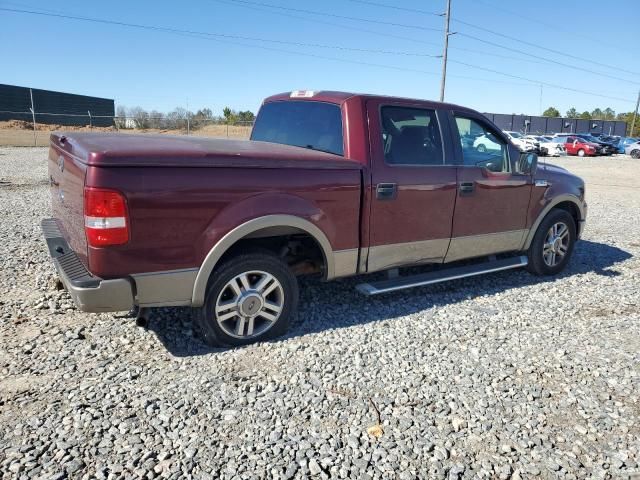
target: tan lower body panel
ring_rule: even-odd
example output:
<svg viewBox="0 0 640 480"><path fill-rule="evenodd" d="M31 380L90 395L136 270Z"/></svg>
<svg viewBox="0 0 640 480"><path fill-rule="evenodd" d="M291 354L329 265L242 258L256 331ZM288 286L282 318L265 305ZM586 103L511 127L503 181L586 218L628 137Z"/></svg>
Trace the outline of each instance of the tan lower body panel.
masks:
<svg viewBox="0 0 640 480"><path fill-rule="evenodd" d="M136 286L136 299L139 306L184 306L191 305L193 289L198 269L184 269L168 271L138 274L132 275Z"/></svg>
<svg viewBox="0 0 640 480"><path fill-rule="evenodd" d="M352 249L333 251L334 265L334 278L349 276L356 274L358 270L358 255L359 249L356 248Z"/></svg>
<svg viewBox="0 0 640 480"><path fill-rule="evenodd" d="M368 272L370 272L407 265L413 265L425 263L440 263L446 252L449 244L449 238L406 243L375 246L369 247L368 264Z"/></svg>
<svg viewBox="0 0 640 480"><path fill-rule="evenodd" d="M529 232L525 229L487 234L452 238L447 254L445 258L445 262L450 262L458 260L511 251L517 251L522 248L523 240Z"/></svg>

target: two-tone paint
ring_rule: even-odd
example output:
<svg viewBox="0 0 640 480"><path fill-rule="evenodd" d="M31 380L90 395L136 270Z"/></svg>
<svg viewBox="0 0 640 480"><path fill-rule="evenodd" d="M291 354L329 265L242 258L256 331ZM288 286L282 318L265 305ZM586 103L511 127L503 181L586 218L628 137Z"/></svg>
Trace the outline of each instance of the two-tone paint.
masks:
<svg viewBox="0 0 640 480"><path fill-rule="evenodd" d="M474 110L444 103L338 92L320 92L309 98L293 98L287 93L268 98L265 102L290 101L318 101L340 105L343 119L344 157L302 148L261 142L183 137L81 133L51 135L49 166L54 215L66 240L94 276L105 279L121 279L131 286L131 303L143 306L176 305L202 306L208 279L223 255L242 239L299 232L313 237L322 252L326 279L421 263L441 263L498 253L526 249L539 222L554 204L569 210L581 226L586 214L583 182L562 169L541 168L532 176L516 172L520 152L510 143L509 154L511 166L508 172L494 173L480 167L464 166L454 113L488 125L500 135L499 129ZM444 163L436 166L386 165L381 144L380 107L390 105L436 110L442 138ZM82 192L84 187L115 188L127 198L131 238L127 244L100 248L88 246L83 231ZM384 184L397 185L393 198L378 198L377 189ZM460 193L462 183L476 186L471 195Z"/></svg>

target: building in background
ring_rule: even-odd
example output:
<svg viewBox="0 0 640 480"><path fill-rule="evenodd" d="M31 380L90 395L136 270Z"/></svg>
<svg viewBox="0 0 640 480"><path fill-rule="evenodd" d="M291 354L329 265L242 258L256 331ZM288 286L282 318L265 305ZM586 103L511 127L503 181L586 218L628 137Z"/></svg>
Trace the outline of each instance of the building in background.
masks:
<svg viewBox="0 0 640 480"><path fill-rule="evenodd" d="M515 131L528 134L567 133L602 133L609 135L625 136L627 129L627 123L623 121L590 119L591 120L559 117L532 116L509 114L485 113L483 114L496 124L500 129L508 131Z"/></svg>
<svg viewBox="0 0 640 480"><path fill-rule="evenodd" d="M33 121L31 110L33 97L33 105L35 113L35 119L37 123L71 126L84 126L89 125L103 127L113 126L113 117L115 113L114 99L110 99L95 97L24 87L0 84L0 121L14 120Z"/></svg>

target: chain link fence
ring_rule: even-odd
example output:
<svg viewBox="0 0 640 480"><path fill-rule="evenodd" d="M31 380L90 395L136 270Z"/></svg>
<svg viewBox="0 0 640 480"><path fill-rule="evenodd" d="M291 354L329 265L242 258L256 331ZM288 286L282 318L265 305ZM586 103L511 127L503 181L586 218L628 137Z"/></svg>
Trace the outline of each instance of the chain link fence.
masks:
<svg viewBox="0 0 640 480"><path fill-rule="evenodd" d="M193 115L179 117L168 115L157 117L147 115L135 116L94 116L88 111L86 115L78 114L65 114L34 112L1 112L8 115L13 119L0 121L0 146L48 146L50 134L55 131L63 131L70 132L79 131L112 132L123 134L137 134L142 133L151 134L190 135L217 138L225 138L248 139L253 125L252 121L225 120L218 118L204 118Z"/></svg>

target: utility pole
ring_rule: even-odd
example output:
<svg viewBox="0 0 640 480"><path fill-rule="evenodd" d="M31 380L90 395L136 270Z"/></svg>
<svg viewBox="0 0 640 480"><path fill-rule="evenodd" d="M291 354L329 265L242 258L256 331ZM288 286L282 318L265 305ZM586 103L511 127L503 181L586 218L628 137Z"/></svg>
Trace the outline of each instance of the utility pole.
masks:
<svg viewBox="0 0 640 480"><path fill-rule="evenodd" d="M30 87L30 92L31 108L30 108L32 115L33 126L34 146L37 146L36 122L35 112L32 89Z"/></svg>
<svg viewBox="0 0 640 480"><path fill-rule="evenodd" d="M636 120L638 114L638 110L640 105L640 91L639 91L635 109L632 121L631 129L629 135L629 136L633 136L634 129Z"/></svg>
<svg viewBox="0 0 640 480"><path fill-rule="evenodd" d="M448 41L450 35L449 28L450 22L450 18L451 0L447 0L447 9L445 15L445 20L444 45L442 59L443 57L442 74L440 93L440 101L443 102L445 94L446 73L447 65Z"/></svg>
<svg viewBox="0 0 640 480"><path fill-rule="evenodd" d="M543 109L542 105L543 99L543 86L544 85L540 84L540 98L539 103L540 115L543 115Z"/></svg>

